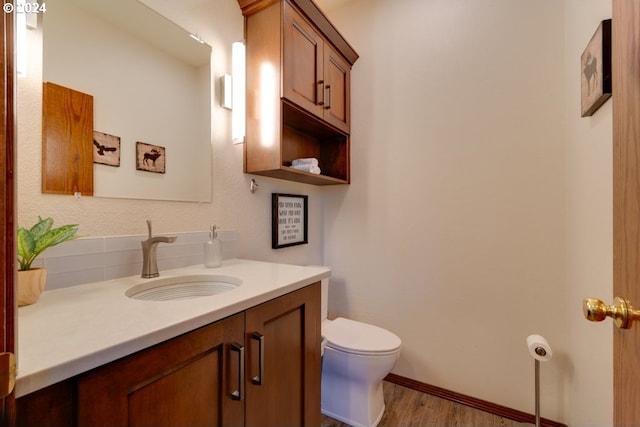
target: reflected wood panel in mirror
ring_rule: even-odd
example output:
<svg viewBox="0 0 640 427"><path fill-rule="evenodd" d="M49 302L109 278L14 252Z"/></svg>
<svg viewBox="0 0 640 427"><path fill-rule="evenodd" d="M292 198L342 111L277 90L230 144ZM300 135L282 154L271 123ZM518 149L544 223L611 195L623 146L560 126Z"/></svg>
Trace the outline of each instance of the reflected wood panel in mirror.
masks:
<svg viewBox="0 0 640 427"><path fill-rule="evenodd" d="M93 96L45 81L43 85L43 109L42 192L56 194L72 194L79 193L86 196L93 196L93 153L92 149L93 127Z"/></svg>

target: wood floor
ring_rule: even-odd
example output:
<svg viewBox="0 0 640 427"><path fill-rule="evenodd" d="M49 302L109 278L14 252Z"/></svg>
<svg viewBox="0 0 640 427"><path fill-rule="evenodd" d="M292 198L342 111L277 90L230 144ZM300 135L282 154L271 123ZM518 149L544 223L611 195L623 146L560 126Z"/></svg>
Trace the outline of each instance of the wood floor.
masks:
<svg viewBox="0 0 640 427"><path fill-rule="evenodd" d="M384 381L383 386L386 408L385 413L378 427L428 427L433 426L444 427L481 427L493 426L516 427L519 423L443 399ZM345 427L348 425L323 415L321 427Z"/></svg>

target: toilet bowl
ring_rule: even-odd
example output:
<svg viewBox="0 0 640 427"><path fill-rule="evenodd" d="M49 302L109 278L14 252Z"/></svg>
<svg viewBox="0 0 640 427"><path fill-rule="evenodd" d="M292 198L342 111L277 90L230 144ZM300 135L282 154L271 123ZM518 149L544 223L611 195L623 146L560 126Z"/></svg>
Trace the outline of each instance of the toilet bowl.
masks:
<svg viewBox="0 0 640 427"><path fill-rule="evenodd" d="M325 341L322 363L321 406L323 414L355 427L372 427L377 425L383 416L385 407L382 386L382 381L395 365L399 357L401 341L396 335L380 327L340 317L333 320L326 319L326 303L323 307L322 335ZM328 283L323 282L323 298L328 296Z"/></svg>

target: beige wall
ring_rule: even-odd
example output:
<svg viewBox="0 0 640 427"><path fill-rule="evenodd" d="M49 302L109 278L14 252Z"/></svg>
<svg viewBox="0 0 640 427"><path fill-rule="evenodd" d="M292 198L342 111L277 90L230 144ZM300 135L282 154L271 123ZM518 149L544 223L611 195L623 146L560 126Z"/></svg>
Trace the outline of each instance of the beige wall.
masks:
<svg viewBox="0 0 640 427"><path fill-rule="evenodd" d="M358 0L336 6L327 13L362 56L353 69L352 186L329 191L324 203L325 262L334 269L329 307L332 312L386 327L403 338L403 350L394 373L528 412L534 410L533 363L524 342L532 332L546 336L554 351L554 358L542 366L542 412L545 417L577 425L606 425L611 423L610 325L599 330L606 346L586 352L587 340L599 332L581 318L580 303L586 293L607 294L611 276L610 105L606 105L591 119L579 118L579 56L601 18L609 17L609 2L495 1Z"/></svg>
<svg viewBox="0 0 640 427"><path fill-rule="evenodd" d="M395 373L527 412L533 412L533 363L526 350L525 337L535 332L546 336L554 350L554 358L542 366L542 416L576 425L611 425L611 325L589 325L581 317L580 300L589 293L610 300L611 260L611 105L607 103L590 119L579 118L579 55L599 22L610 15L610 0L523 0L352 0L326 12L361 56L353 70L352 186L321 188L242 174L242 146L230 144L230 113L216 105L213 110L213 204L81 198L40 194L39 80L31 87L19 82L21 92L27 91L31 100L20 104L19 165L19 223L29 223L39 215L52 215L58 223L79 222L83 233L95 236L146 233L144 220L151 217L158 232L205 230L211 222L239 231L238 256L302 264L323 262L334 269L329 310L388 328L403 338L403 351ZM230 72L230 43L242 37L242 19L236 0L182 0L177 8L171 0L146 0L213 45L214 77ZM270 196L272 191L310 195L310 244L276 251L270 249ZM261 188L255 195L249 192L249 179L256 178Z"/></svg>
<svg viewBox="0 0 640 427"><path fill-rule="evenodd" d="M583 426L611 425L613 416L612 351L612 322L596 324L585 321L579 306L584 297L595 296L609 302L613 300L612 287L613 268L612 263L613 239L612 224L612 101L608 101L590 118L580 118L580 55L601 20L611 18L611 0L572 0L567 2L566 25L566 64L565 71L567 85L565 89L567 126L566 153L566 270L566 294L569 305L565 313L568 330L568 340L571 350L569 373L571 381L567 390L572 424Z"/></svg>

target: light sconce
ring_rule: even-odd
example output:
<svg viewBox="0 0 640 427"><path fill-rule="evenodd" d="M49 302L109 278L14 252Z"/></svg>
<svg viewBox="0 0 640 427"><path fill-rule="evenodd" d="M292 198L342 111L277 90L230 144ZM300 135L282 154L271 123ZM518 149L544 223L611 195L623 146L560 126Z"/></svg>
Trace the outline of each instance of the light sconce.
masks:
<svg viewBox="0 0 640 427"><path fill-rule="evenodd" d="M228 74L224 74L220 79L220 88L221 94L220 103L222 107L231 110L233 109L233 81L232 76Z"/></svg>
<svg viewBox="0 0 640 427"><path fill-rule="evenodd" d="M245 142L245 52L245 46L243 41L232 43L232 76L231 81L232 91L232 140L234 144L239 144Z"/></svg>
<svg viewBox="0 0 640 427"><path fill-rule="evenodd" d="M16 56L17 54L16 65L17 73L19 77L26 77L27 49L27 44L26 40L27 36L26 31L26 13L17 13L16 18L16 27L17 25L16 34ZM24 0L17 0L15 4L19 7L24 7Z"/></svg>
<svg viewBox="0 0 640 427"><path fill-rule="evenodd" d="M40 10L32 10L32 4L26 5L25 0L16 0L15 5L12 10L16 15L16 69L19 77L26 77L27 71L27 58L28 54L27 49L27 29L33 29L37 28L37 13Z"/></svg>

